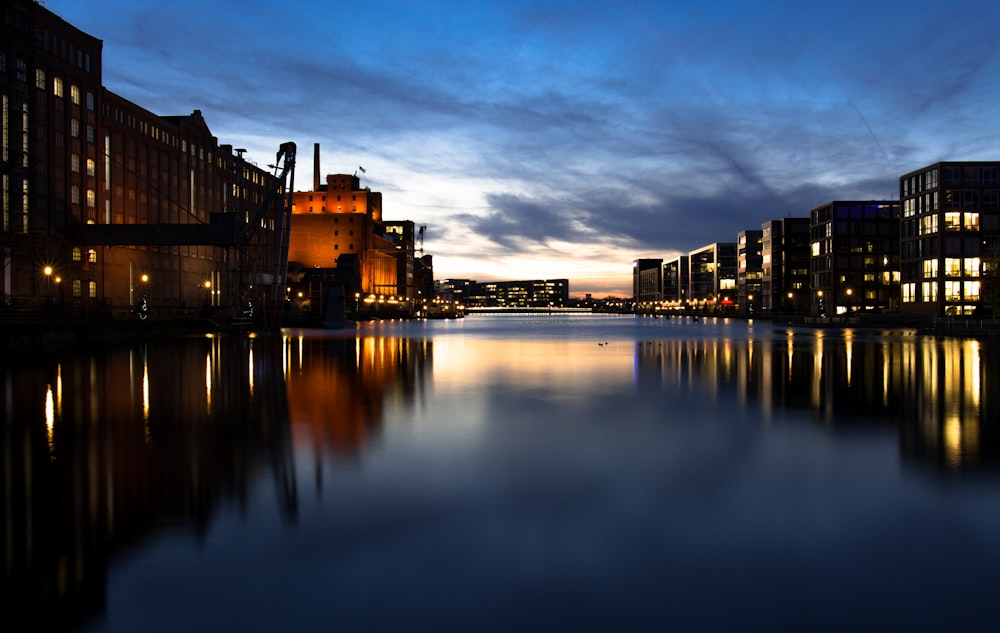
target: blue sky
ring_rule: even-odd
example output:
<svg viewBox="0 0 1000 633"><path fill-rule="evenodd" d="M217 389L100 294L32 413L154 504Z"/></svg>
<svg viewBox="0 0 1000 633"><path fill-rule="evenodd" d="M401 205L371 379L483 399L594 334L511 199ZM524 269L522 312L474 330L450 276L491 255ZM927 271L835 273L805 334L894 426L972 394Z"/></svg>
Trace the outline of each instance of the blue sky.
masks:
<svg viewBox="0 0 1000 633"><path fill-rule="evenodd" d="M410 1L200 0L47 0L47 8L104 42L104 86L159 115L185 114L199 108L219 142L245 148L256 163L267 166L282 141L297 142L296 190L312 188L314 142L321 144L321 174L361 172L362 184L384 193L384 218L426 225L425 252L433 255L436 278L508 279L569 278L571 293L631 295L631 261L643 257L670 257L718 241L734 241L737 232L779 217L806 217L811 208L832 200L898 198L898 176L938 160L1000 160L1000 46L1000 4L986 0L955 0L942 6L879 0L827 2L741 1Z"/></svg>

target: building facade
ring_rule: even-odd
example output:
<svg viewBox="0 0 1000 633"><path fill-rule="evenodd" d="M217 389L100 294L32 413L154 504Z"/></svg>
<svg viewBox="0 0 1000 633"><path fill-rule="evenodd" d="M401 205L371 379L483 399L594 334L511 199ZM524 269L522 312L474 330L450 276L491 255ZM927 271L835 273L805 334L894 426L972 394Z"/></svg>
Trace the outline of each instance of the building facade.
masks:
<svg viewBox="0 0 1000 633"><path fill-rule="evenodd" d="M669 307L682 308L686 307L690 292L689 288L690 278L689 259L688 255L679 255L663 262L663 300Z"/></svg>
<svg viewBox="0 0 1000 633"><path fill-rule="evenodd" d="M759 301L763 282L762 250L763 230L753 230L749 229L737 233L737 302L740 309L747 310L755 309L754 300Z"/></svg>
<svg viewBox="0 0 1000 633"><path fill-rule="evenodd" d="M761 309L773 312L802 312L807 310L810 302L810 286L809 267L810 259L809 240L810 218L786 218L762 222L762 262Z"/></svg>
<svg viewBox="0 0 1000 633"><path fill-rule="evenodd" d="M980 315L994 318L1000 312L997 267L1000 256L1000 162L938 162L900 176L900 198L902 206L900 249L901 273L901 315L919 317L964 316Z"/></svg>
<svg viewBox="0 0 1000 633"><path fill-rule="evenodd" d="M658 302L663 299L662 259L650 258L646 258L633 261L633 299L638 309L640 305Z"/></svg>
<svg viewBox="0 0 1000 633"><path fill-rule="evenodd" d="M811 209L810 241L811 301L813 314L831 316L859 311L880 312L895 312L899 310L900 288L900 203L896 201L834 201Z"/></svg>
<svg viewBox="0 0 1000 633"><path fill-rule="evenodd" d="M298 275L311 270L324 271L340 270L339 276L346 285L346 294L396 296L399 289L399 258L396 241L387 237L382 217L382 195L361 185L357 175L331 174L326 177L325 187L312 191L294 192L288 255L289 268ZM317 279L315 275L306 274L304 278ZM406 250L412 260L412 246ZM409 271L412 295L412 267ZM312 283L313 294L317 282Z"/></svg>
<svg viewBox="0 0 1000 633"><path fill-rule="evenodd" d="M737 297L737 242L717 242L692 251L688 254L689 262L689 275L690 301L693 308L729 311L735 309Z"/></svg>
<svg viewBox="0 0 1000 633"><path fill-rule="evenodd" d="M31 309L43 304L88 310L128 310L140 296L148 296L155 312L181 311L198 306L235 305L263 291L273 277L274 227L281 214L280 182L274 176L233 154L230 146L219 145L199 111L183 116L158 116L102 87L102 43L31 0L11 0L2 6L3 39L0 47L0 98L2 102L2 204L0 288L5 306ZM247 247L251 237L262 257L255 259L256 269L233 271L234 249ZM251 214L263 229L245 231ZM228 225L228 235L213 229Z"/></svg>

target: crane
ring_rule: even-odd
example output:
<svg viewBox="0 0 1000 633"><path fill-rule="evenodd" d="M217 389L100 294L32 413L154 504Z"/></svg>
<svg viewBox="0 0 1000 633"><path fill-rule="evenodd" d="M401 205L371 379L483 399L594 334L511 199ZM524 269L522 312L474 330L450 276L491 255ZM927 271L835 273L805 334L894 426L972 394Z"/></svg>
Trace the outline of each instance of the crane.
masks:
<svg viewBox="0 0 1000 633"><path fill-rule="evenodd" d="M422 256L424 252L423 246L424 242L424 235L427 229L426 225L422 225L419 227L418 234L419 246L418 250Z"/></svg>

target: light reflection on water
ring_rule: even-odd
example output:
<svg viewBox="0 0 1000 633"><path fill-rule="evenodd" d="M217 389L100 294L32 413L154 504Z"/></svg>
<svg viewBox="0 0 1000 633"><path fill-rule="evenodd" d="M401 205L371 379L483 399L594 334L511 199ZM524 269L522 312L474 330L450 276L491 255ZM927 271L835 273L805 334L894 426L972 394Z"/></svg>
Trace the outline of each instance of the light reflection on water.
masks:
<svg viewBox="0 0 1000 633"><path fill-rule="evenodd" d="M620 317L476 317L459 321L370 323L356 329L166 341L3 366L5 600L9 629L24 616L43 627L93 631L324 630L607 630L612 629L929 630L958 623L974 627L995 615L991 590L1000 576L997 394L1000 357L991 341L922 338L910 332L799 330L754 323Z"/></svg>

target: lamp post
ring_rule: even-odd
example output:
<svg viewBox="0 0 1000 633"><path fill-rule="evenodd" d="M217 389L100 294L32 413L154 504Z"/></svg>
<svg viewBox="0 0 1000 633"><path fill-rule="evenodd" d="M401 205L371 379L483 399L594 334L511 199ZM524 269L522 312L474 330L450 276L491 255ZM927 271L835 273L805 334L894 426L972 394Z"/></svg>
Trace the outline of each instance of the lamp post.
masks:
<svg viewBox="0 0 1000 633"><path fill-rule="evenodd" d="M752 316L754 312L753 301L753 294L748 294L747 298L748 300L748 313Z"/></svg>
<svg viewBox="0 0 1000 633"><path fill-rule="evenodd" d="M846 293L848 300L848 313L853 312L853 292L852 288L847 288Z"/></svg>
<svg viewBox="0 0 1000 633"><path fill-rule="evenodd" d="M788 303L788 307L790 312L794 312L795 311L794 306L793 296L793 292L789 291L787 294Z"/></svg>
<svg viewBox="0 0 1000 633"><path fill-rule="evenodd" d="M817 291L818 303L818 314L820 318L826 318L826 312L823 297L823 290Z"/></svg>

